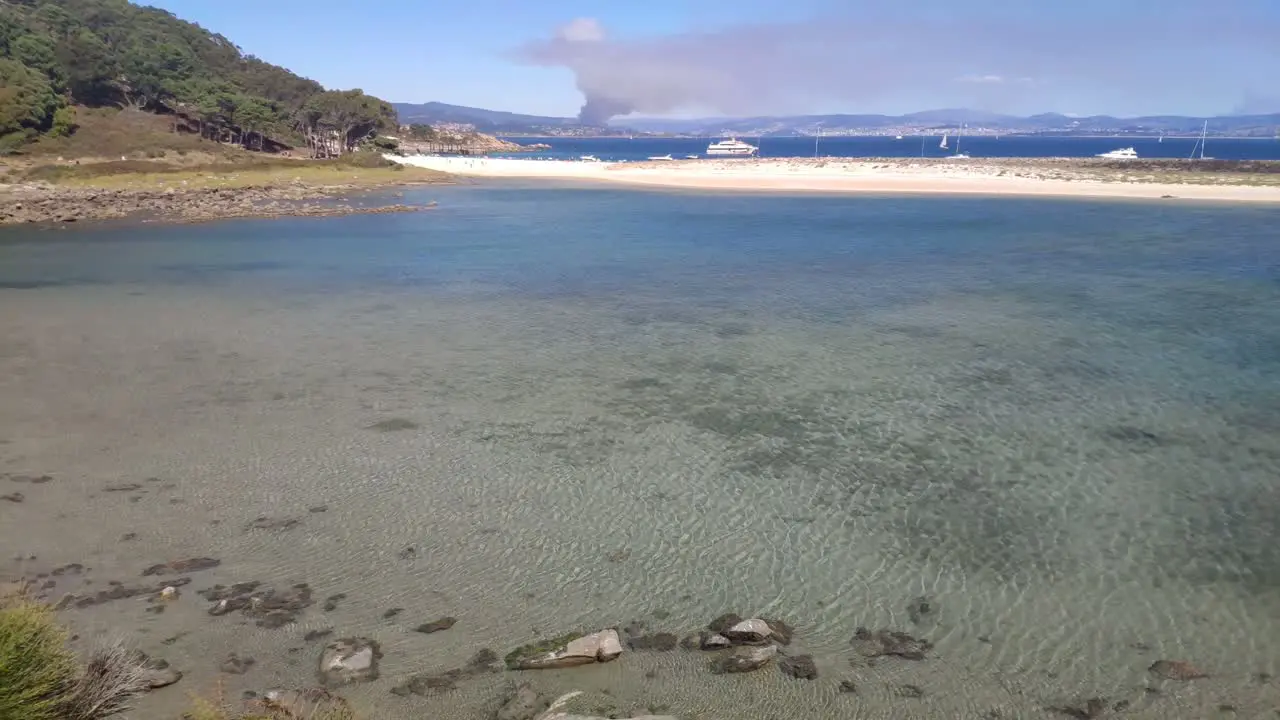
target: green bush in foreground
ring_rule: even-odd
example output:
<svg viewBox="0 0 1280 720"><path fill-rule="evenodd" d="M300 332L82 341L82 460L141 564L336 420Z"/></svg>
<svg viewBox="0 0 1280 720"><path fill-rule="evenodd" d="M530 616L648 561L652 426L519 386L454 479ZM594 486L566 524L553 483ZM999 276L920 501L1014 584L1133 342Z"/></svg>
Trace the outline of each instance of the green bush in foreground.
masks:
<svg viewBox="0 0 1280 720"><path fill-rule="evenodd" d="M67 633L57 622L52 610L46 605L19 598L7 601L0 600L0 659L0 720L62 720L67 694L74 685L78 671L75 656L67 646Z"/></svg>

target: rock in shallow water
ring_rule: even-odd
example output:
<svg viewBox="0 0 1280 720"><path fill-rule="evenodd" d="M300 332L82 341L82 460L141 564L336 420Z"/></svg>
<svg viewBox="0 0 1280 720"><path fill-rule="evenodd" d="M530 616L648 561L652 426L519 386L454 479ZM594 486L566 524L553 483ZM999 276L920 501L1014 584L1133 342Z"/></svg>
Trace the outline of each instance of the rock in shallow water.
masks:
<svg viewBox="0 0 1280 720"><path fill-rule="evenodd" d="M442 618L426 623L421 624L415 628L415 631L420 633L429 634L450 629L457 623L456 619L452 617L442 617Z"/></svg>
<svg viewBox="0 0 1280 720"><path fill-rule="evenodd" d="M505 661L508 668L515 670L548 669L569 667L597 662L607 662L619 656L623 650L618 633L613 629L608 629L587 635L572 634L523 646L506 655Z"/></svg>
<svg viewBox="0 0 1280 720"><path fill-rule="evenodd" d="M732 613L726 613L711 621L708 625L707 629L714 633L722 634L730 628L744 621L738 614Z"/></svg>
<svg viewBox="0 0 1280 720"><path fill-rule="evenodd" d="M1208 675L1186 661L1159 660L1149 666L1148 671L1162 678L1171 680L1186 681L1208 677Z"/></svg>
<svg viewBox="0 0 1280 720"><path fill-rule="evenodd" d="M779 668L785 675L798 679L812 680L818 678L818 671L811 655L798 655L783 658L778 662Z"/></svg>
<svg viewBox="0 0 1280 720"><path fill-rule="evenodd" d="M883 656L895 656L910 660L924 660L928 651L932 649L932 645L929 641L913 637L905 633L883 629L872 632L860 626L856 631L851 643L857 652L864 657L871 658Z"/></svg>
<svg viewBox="0 0 1280 720"><path fill-rule="evenodd" d="M378 663L382 656L378 643L366 638L345 638L330 643L321 652L318 665L318 671L322 684L331 687L374 680L378 678Z"/></svg>
<svg viewBox="0 0 1280 720"><path fill-rule="evenodd" d="M495 716L496 720L531 720L545 710L549 704L547 700L541 697L527 683L519 686L514 693L498 711Z"/></svg>
<svg viewBox="0 0 1280 720"><path fill-rule="evenodd" d="M293 718L334 718L349 717L350 708L346 700L329 692L322 688L310 688L302 690L283 690L279 689L268 691L259 704L269 710L284 713L284 717Z"/></svg>
<svg viewBox="0 0 1280 720"><path fill-rule="evenodd" d="M769 663L778 653L777 647L772 645L764 646L745 646L736 648L731 652L713 661L712 666L713 672L722 673L740 673L754 671Z"/></svg>
<svg viewBox="0 0 1280 720"><path fill-rule="evenodd" d="M773 632L772 628L763 619L753 618L738 623L724 631L723 635L735 644L762 645L769 643Z"/></svg>

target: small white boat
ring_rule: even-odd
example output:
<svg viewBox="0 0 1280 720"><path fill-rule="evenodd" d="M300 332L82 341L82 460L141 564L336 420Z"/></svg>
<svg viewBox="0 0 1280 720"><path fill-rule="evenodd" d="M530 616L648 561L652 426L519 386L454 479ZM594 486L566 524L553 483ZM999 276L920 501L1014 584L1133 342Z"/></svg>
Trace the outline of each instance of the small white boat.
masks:
<svg viewBox="0 0 1280 720"><path fill-rule="evenodd" d="M649 156L647 159L651 161L672 161L674 158L669 154L659 156Z"/></svg>
<svg viewBox="0 0 1280 720"><path fill-rule="evenodd" d="M946 156L946 159L969 159L971 158L970 154L958 152L952 155Z"/></svg>
<svg viewBox="0 0 1280 720"><path fill-rule="evenodd" d="M688 159L698 159L699 157L698 155L694 154L689 154L685 156Z"/></svg>
<svg viewBox="0 0 1280 720"><path fill-rule="evenodd" d="M1110 159L1137 159L1138 155L1132 146L1127 148L1122 148L1099 154L1095 157Z"/></svg>
<svg viewBox="0 0 1280 720"><path fill-rule="evenodd" d="M899 134L900 135L896 135L895 139L897 140L901 140L903 139L903 135Z"/></svg>
<svg viewBox="0 0 1280 720"><path fill-rule="evenodd" d="M740 141L735 138L729 138L709 145L706 151L708 155L727 155L750 156L757 152L758 148L747 143Z"/></svg>
<svg viewBox="0 0 1280 720"><path fill-rule="evenodd" d="M945 149L949 149L948 140L948 136L944 133L938 148Z"/></svg>
<svg viewBox="0 0 1280 720"><path fill-rule="evenodd" d="M600 162L599 158L598 158L593 155L584 155L580 157L580 161L589 162Z"/></svg>

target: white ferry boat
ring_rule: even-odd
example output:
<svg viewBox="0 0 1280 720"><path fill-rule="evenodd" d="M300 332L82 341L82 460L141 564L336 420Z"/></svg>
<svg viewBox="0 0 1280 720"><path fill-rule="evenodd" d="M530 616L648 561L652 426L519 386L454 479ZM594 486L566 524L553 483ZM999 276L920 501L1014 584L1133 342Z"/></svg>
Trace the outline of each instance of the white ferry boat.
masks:
<svg viewBox="0 0 1280 720"><path fill-rule="evenodd" d="M758 148L747 143L740 141L735 138L724 140L710 144L706 150L707 155L723 155L750 156L757 152Z"/></svg>
<svg viewBox="0 0 1280 720"><path fill-rule="evenodd" d="M1114 150L1099 154L1095 157L1111 159L1138 159L1138 155L1133 147L1128 147Z"/></svg>

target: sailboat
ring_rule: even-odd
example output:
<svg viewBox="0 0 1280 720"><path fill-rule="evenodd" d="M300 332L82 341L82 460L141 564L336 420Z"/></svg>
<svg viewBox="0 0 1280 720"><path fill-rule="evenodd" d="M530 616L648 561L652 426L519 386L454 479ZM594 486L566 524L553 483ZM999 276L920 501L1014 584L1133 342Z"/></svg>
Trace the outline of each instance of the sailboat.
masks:
<svg viewBox="0 0 1280 720"><path fill-rule="evenodd" d="M960 151L960 142L962 137L964 125L962 125L957 134L956 146L956 150L955 154L948 156L948 159L970 159L969 155Z"/></svg>
<svg viewBox="0 0 1280 720"><path fill-rule="evenodd" d="M1193 148L1191 155L1189 159L1194 159L1205 160L1214 158L1205 156L1205 145L1207 133L1207 119L1202 128L1202 133L1196 144ZM1198 147L1200 155L1197 159L1196 155L1196 151Z"/></svg>
<svg viewBox="0 0 1280 720"><path fill-rule="evenodd" d="M947 143L948 137L944 131L939 147L944 150L949 149L948 142Z"/></svg>

